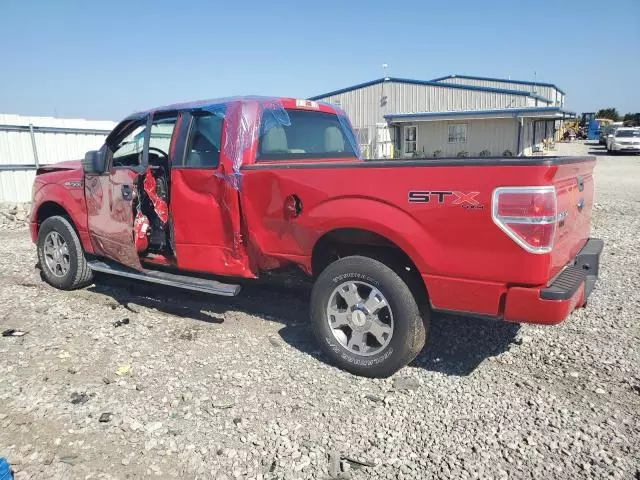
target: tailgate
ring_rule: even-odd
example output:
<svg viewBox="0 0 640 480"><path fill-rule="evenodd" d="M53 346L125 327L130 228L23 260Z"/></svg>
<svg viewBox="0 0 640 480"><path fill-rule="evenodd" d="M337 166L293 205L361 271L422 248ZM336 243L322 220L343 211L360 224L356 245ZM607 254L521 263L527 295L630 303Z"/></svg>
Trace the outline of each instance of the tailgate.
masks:
<svg viewBox="0 0 640 480"><path fill-rule="evenodd" d="M593 170L595 165L595 160L585 158L584 162L558 165L553 181L557 194L557 204L558 220L553 249L551 253L551 277L555 276L567 263L574 259L589 237L594 196Z"/></svg>

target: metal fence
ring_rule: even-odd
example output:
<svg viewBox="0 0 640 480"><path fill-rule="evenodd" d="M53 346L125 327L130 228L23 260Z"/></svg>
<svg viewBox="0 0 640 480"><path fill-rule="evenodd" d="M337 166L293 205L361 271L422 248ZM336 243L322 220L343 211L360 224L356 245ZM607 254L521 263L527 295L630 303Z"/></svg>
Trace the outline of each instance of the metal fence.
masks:
<svg viewBox="0 0 640 480"><path fill-rule="evenodd" d="M99 148L108 134L116 124L109 121L91 121L79 119L62 119L50 117L28 117L0 114L0 202L28 202L31 198L31 187L37 168L42 165L83 158L86 151Z"/></svg>

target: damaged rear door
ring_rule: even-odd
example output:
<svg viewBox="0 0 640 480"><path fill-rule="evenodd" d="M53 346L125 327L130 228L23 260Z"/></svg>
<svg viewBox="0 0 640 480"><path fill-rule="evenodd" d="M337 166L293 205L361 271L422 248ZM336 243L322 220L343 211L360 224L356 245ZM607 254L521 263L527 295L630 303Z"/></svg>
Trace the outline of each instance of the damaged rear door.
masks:
<svg viewBox="0 0 640 480"><path fill-rule="evenodd" d="M110 259L137 270L142 270L135 244L133 232L133 206L138 194L136 186L140 175L146 171L146 157L143 153L148 142L148 131L149 115L123 121L108 137L103 151L106 156L106 168L104 173L97 175L87 175L85 181L85 195L87 204L89 231L93 247L97 255Z"/></svg>

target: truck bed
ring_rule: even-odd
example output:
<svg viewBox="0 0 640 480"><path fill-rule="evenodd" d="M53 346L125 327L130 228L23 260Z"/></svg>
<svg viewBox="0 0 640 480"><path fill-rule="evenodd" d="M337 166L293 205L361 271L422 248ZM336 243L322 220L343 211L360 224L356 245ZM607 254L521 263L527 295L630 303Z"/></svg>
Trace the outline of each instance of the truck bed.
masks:
<svg viewBox="0 0 640 480"><path fill-rule="evenodd" d="M499 311L502 294L511 286L546 286L575 256L588 240L593 199L593 157L550 157L516 158L489 157L395 160L285 162L258 163L243 167L242 207L245 214L253 247L268 257L285 258L310 265L313 246L320 236L333 230L357 228L379 234L403 250L413 261L425 280L433 303L455 291L460 305L473 305L476 311L489 314ZM492 198L497 187L553 186L556 190L558 211L563 215L562 228L557 230L555 245L550 253L536 254L526 251L495 224L492 217ZM282 218L285 199L293 195L299 198L303 207L299 218L288 220ZM575 207L578 200L583 204L579 213Z"/></svg>

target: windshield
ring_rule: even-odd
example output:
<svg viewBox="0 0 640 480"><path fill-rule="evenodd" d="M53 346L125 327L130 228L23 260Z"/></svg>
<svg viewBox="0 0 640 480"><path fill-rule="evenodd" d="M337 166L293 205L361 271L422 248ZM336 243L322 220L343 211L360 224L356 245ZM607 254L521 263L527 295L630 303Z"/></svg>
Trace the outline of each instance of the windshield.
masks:
<svg viewBox="0 0 640 480"><path fill-rule="evenodd" d="M640 137L640 130L620 130L616 132L615 136L618 137Z"/></svg>
<svg viewBox="0 0 640 480"><path fill-rule="evenodd" d="M258 160L319 159L324 158L334 158L357 157L349 141L337 116L333 114L314 111L296 110L287 110L291 125L280 125L268 127L270 122L265 121L265 116L270 114L267 110L263 116L258 155Z"/></svg>

